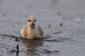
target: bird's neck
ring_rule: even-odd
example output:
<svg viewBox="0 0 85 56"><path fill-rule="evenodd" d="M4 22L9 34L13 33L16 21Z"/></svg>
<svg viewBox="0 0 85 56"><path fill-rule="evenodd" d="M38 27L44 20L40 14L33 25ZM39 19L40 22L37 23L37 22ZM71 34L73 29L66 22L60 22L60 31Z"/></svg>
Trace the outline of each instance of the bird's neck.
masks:
<svg viewBox="0 0 85 56"><path fill-rule="evenodd" d="M35 25L33 29L32 25L28 24L27 23L28 26L26 27L33 31L35 29Z"/></svg>

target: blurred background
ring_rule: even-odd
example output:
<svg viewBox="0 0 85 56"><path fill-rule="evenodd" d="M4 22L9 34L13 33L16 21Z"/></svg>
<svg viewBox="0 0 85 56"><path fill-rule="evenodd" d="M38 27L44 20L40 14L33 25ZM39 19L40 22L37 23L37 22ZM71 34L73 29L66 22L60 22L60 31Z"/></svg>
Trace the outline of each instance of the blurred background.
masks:
<svg viewBox="0 0 85 56"><path fill-rule="evenodd" d="M85 56L85 0L0 0L0 56L16 56L16 51L12 51L16 49L17 44L18 44L20 49L19 54L18 56ZM9 35L20 36L20 30L27 22L27 17L30 16L36 16L37 20L37 22L43 29L45 33L45 36L50 37L47 39L51 41L45 41L38 43L34 43L38 45L36 47L33 43L31 44L30 42L25 44L28 44L28 48L30 48L29 46L31 45L35 47L33 47L28 52L27 54L26 47L27 49L26 45L22 44L22 42L17 42L11 37L12 38L8 38L11 36L1 36L4 34ZM55 41L56 40L58 41Z"/></svg>

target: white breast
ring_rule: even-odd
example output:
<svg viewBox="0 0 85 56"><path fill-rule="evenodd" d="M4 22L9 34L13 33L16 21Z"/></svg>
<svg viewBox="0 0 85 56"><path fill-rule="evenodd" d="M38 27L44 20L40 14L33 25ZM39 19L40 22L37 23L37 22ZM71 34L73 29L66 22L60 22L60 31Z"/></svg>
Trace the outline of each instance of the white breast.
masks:
<svg viewBox="0 0 85 56"><path fill-rule="evenodd" d="M21 33L22 37L30 39L32 39L36 37L40 37L39 38L43 37L42 34L43 36L42 30L38 25L37 26L36 24L34 29L31 29L29 25L27 24L21 29Z"/></svg>

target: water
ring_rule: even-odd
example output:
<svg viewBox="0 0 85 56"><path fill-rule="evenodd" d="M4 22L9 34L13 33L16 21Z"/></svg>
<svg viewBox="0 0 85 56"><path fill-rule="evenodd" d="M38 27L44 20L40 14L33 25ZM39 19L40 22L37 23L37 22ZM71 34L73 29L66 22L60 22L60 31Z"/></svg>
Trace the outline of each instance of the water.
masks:
<svg viewBox="0 0 85 56"><path fill-rule="evenodd" d="M84 5L85 1L83 0L0 0L0 56L83 56L85 55L84 51L85 53L85 29L83 28L85 28L84 24L85 25L85 7ZM43 29L45 33L44 33L47 39L41 40L20 40L15 39L20 37L20 30L27 22L27 16L31 16L30 15L36 16L37 20L37 22Z"/></svg>

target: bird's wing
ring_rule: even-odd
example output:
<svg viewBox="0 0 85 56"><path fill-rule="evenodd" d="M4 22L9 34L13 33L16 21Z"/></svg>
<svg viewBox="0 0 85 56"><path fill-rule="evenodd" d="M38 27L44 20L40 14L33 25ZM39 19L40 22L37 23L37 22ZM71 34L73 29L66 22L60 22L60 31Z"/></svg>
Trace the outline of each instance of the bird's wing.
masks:
<svg viewBox="0 0 85 56"><path fill-rule="evenodd" d="M26 29L27 28L26 25L21 29L21 33L24 38L27 34Z"/></svg>

